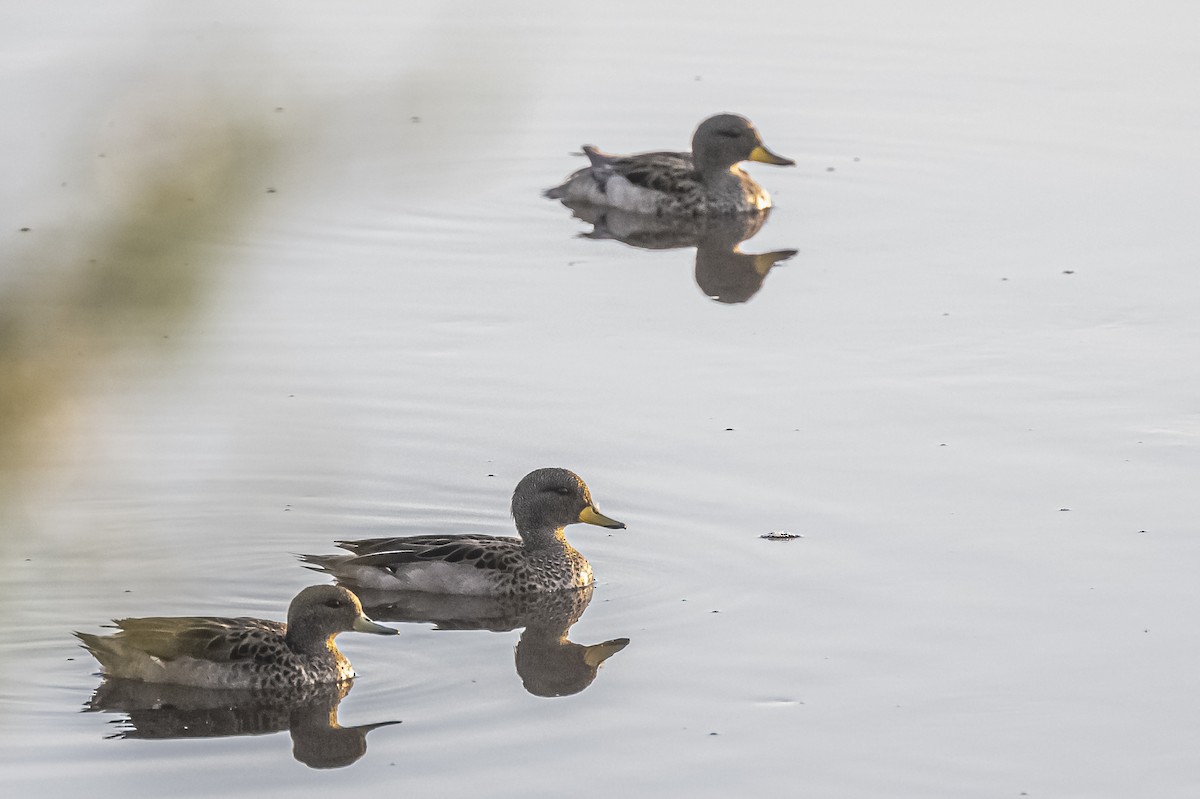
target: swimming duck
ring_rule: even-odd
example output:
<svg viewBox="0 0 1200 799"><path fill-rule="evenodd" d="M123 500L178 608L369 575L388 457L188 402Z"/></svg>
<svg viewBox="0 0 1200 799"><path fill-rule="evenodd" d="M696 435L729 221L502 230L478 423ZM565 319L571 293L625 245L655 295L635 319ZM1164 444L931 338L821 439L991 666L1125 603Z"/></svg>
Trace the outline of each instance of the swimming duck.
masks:
<svg viewBox="0 0 1200 799"><path fill-rule="evenodd" d="M454 594L497 596L573 589L590 585L594 578L589 562L567 542L563 531L566 525L579 522L623 530L625 525L600 513L583 479L564 468L542 468L529 473L517 484L510 509L520 538L485 535L429 535L334 542L352 555L300 555L300 559L344 582L365 589L419 591Z"/></svg>
<svg viewBox="0 0 1200 799"><path fill-rule="evenodd" d="M605 154L591 146L583 146L591 165L571 174L564 183L545 192L545 196L571 204L583 203L660 216L697 216L758 211L771 207L770 195L737 165L747 160L783 166L794 165L795 161L780 156L767 149L754 125L747 118L734 114L721 114L704 120L694 132L691 152L654 152L623 156Z"/></svg>
<svg viewBox="0 0 1200 799"><path fill-rule="evenodd" d="M160 617L119 619L113 623L119 632L106 636L75 632L84 647L97 659L108 677L221 689L258 689L294 687L345 681L355 676L351 665L333 641L340 632L352 631L392 635L398 631L375 623L364 615L358 598L343 586L319 585L303 589L290 603L287 623L243 617Z"/></svg>

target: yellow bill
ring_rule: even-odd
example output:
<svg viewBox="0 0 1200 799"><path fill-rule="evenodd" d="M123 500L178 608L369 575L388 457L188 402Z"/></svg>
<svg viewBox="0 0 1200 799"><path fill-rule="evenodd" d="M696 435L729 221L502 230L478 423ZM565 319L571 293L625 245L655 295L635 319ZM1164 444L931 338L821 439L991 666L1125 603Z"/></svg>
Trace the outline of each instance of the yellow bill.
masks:
<svg viewBox="0 0 1200 799"><path fill-rule="evenodd" d="M358 632L388 635L394 635L398 634L398 630L377 623L371 620L364 615L359 615L354 621L352 625L352 629Z"/></svg>
<svg viewBox="0 0 1200 799"><path fill-rule="evenodd" d="M770 164L783 166L795 164L794 160L782 157L772 152L762 145L758 145L751 153L748 160Z"/></svg>
<svg viewBox="0 0 1200 799"><path fill-rule="evenodd" d="M612 529L625 529L626 525L602 514L593 506L589 505L580 512L578 517L578 521L585 523L596 525Z"/></svg>

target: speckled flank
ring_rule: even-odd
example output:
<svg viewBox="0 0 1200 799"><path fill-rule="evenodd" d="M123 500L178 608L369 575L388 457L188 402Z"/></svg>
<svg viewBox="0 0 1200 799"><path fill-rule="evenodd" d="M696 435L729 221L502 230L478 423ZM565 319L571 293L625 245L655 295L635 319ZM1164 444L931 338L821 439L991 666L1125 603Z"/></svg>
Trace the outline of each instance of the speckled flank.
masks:
<svg viewBox="0 0 1200 799"><path fill-rule="evenodd" d="M590 586L594 578L591 567L587 560L564 540L561 548L546 552L529 553L521 557L510 554L496 561L495 594L504 595L554 591ZM490 568L477 561L476 568Z"/></svg>
<svg viewBox="0 0 1200 799"><path fill-rule="evenodd" d="M533 471L519 482L512 499L512 514L521 538L479 535L398 537L336 542L351 555L302 555L301 559L320 570L333 574L339 581L363 588L472 595L506 596L577 588L590 585L594 578L590 564L565 538L564 527L580 521L621 529L624 524L600 515L583 480L566 469L552 468Z"/></svg>

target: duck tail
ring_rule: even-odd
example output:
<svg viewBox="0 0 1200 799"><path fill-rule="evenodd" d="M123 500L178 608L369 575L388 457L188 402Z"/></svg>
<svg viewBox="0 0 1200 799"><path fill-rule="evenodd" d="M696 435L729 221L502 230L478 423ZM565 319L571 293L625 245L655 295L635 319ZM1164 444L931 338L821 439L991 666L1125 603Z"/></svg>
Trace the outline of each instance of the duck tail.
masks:
<svg viewBox="0 0 1200 799"><path fill-rule="evenodd" d="M124 648L112 637L80 632L73 632L74 636L80 641L82 646L98 661L105 672L112 672L126 654Z"/></svg>
<svg viewBox="0 0 1200 799"><path fill-rule="evenodd" d="M296 554L296 556L309 570L333 574L332 567L341 560L345 559L346 556L336 555L324 555Z"/></svg>
<svg viewBox="0 0 1200 799"><path fill-rule="evenodd" d="M596 186L602 194L610 176L614 173L614 165L621 157L604 153L591 145L583 145L581 151L589 160L589 166L575 172L562 184L544 191L542 195L550 199L589 201L590 187Z"/></svg>
<svg viewBox="0 0 1200 799"><path fill-rule="evenodd" d="M587 156L593 168L602 168L611 167L620 157L607 154L590 145L584 145L582 148L583 153Z"/></svg>

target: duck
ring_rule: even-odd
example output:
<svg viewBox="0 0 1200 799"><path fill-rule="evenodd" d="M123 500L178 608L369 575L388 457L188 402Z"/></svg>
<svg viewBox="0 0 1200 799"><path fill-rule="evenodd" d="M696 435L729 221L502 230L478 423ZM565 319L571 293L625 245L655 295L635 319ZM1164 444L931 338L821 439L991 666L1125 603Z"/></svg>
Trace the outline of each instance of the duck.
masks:
<svg viewBox="0 0 1200 799"><path fill-rule="evenodd" d="M217 689L291 689L349 680L356 676L348 659L337 649L334 640L338 633L352 631L384 635L396 635L398 630L376 623L364 615L358 596L343 586L317 585L302 589L289 604L286 623L245 617L154 617L117 619L110 626L120 631L110 635L75 632L82 645L100 662L105 677Z"/></svg>
<svg viewBox="0 0 1200 799"><path fill-rule="evenodd" d="M512 496L511 513L520 538L477 534L451 535L425 535L340 541L334 543L352 554L299 555L309 567L333 575L339 583L376 591L411 591L482 596L505 596L577 589L592 585L594 577L590 563L565 539L564 528L572 523L584 523L612 529L625 529L625 524L600 513L584 480L566 468L540 468L526 475L517 485Z"/></svg>
<svg viewBox="0 0 1200 799"><path fill-rule="evenodd" d="M738 166L744 160L783 166L795 165L794 161L776 154L766 147L761 136L749 119L738 114L724 113L707 118L694 131L691 152L650 152L624 156L607 154L590 145L581 148L591 164L571 174L563 183L544 192L545 197L560 200L568 206L586 204L663 217L693 217L762 211L772 206L769 193Z"/></svg>

